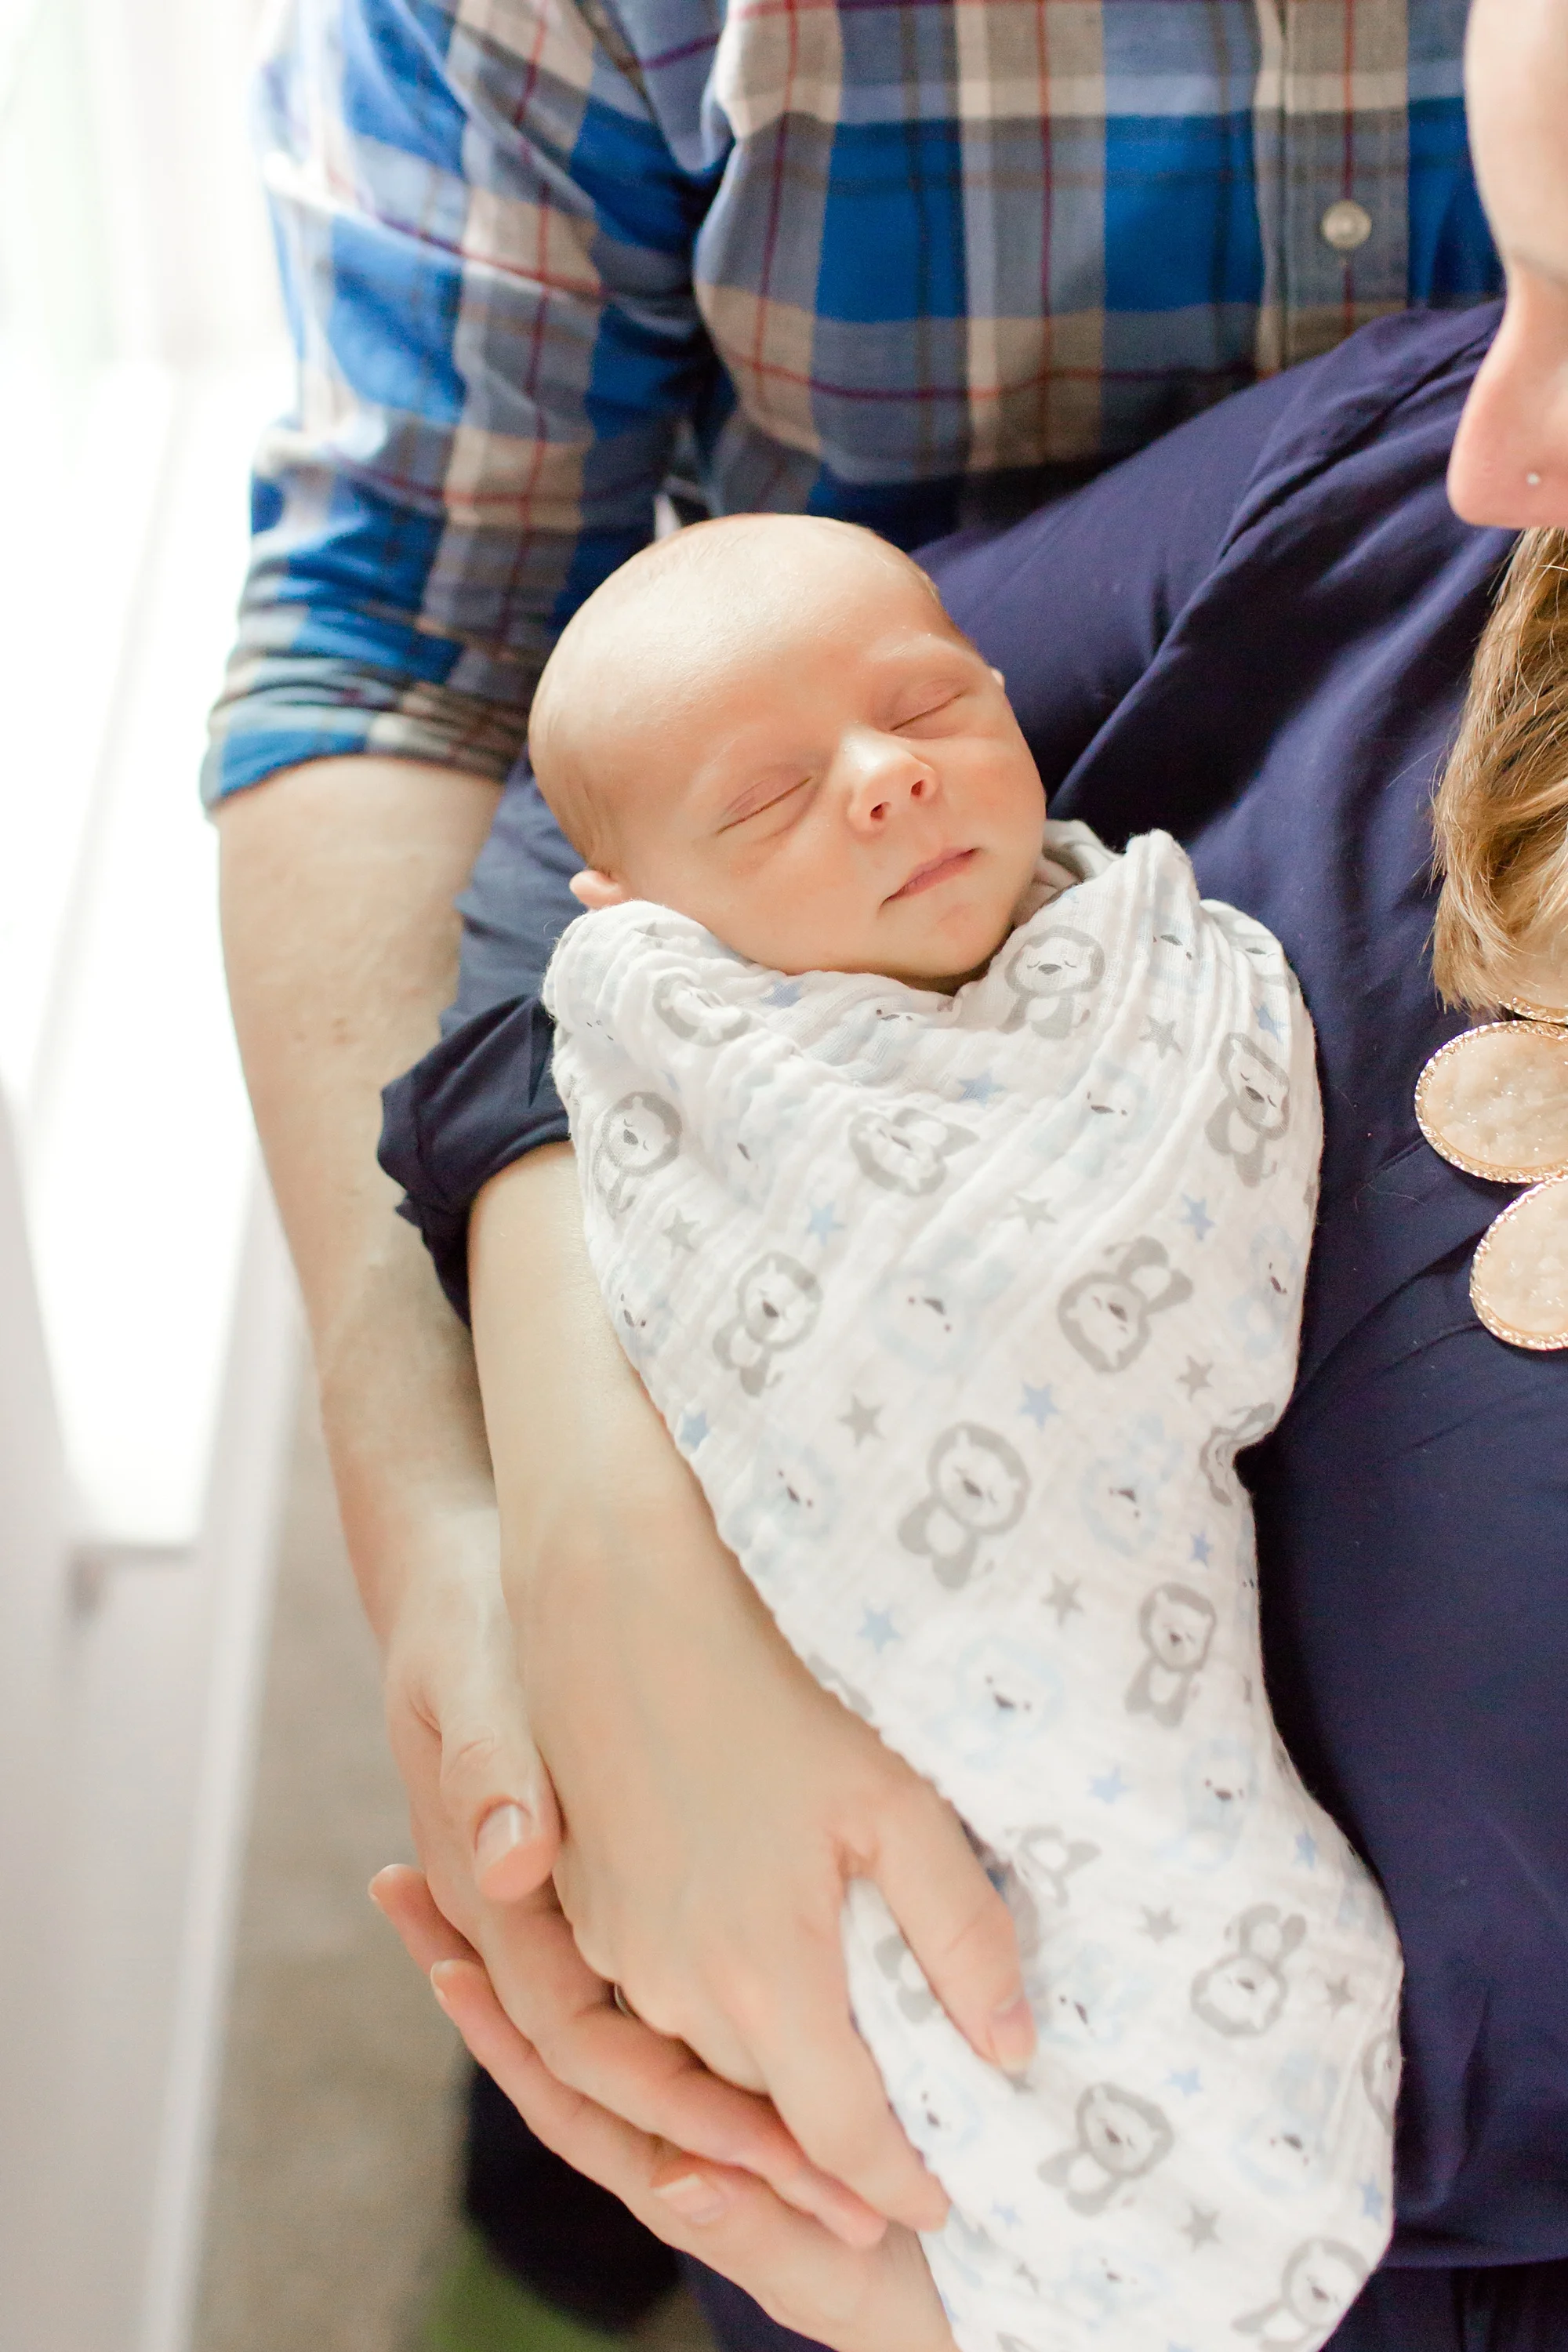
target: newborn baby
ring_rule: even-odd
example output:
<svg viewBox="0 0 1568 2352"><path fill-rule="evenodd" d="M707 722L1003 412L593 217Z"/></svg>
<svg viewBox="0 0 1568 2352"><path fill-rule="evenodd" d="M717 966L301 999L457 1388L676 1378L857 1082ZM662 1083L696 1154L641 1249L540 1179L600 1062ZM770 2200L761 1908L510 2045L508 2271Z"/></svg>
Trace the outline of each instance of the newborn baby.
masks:
<svg viewBox="0 0 1568 2352"><path fill-rule="evenodd" d="M1040 2043L1022 2083L984 2063L944 2015L875 1890L851 1886L843 1929L855 2012L901 2121L951 2196L951 2220L926 2247L962 2352L1151 2352L1250 2344L1312 2352L1342 2316L1388 2237L1399 1957L1377 1890L1284 1757L1263 1694L1251 1516L1233 1460L1278 1420L1291 1386L1320 1135L1310 1028L1278 943L1235 910L1199 901L1185 856L1160 833L1113 856L1081 826L1047 824L1039 779L997 674L950 622L926 576L871 534L835 522L754 516L696 527L623 566L570 623L542 679L530 737L537 778L584 867L572 887L592 912L562 938L545 987L580 1163L589 1251L623 1341L711 1503L719 1527L807 1666L952 1800L1013 1907Z"/></svg>

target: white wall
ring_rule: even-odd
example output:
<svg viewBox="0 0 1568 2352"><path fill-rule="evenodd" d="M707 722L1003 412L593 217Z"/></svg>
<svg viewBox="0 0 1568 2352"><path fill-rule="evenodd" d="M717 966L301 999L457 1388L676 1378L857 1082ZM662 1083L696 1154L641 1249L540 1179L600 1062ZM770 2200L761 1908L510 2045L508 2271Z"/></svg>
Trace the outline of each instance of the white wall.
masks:
<svg viewBox="0 0 1568 2352"><path fill-rule="evenodd" d="M16 2352L181 2352L187 2328L284 1433L298 1351L291 1290L259 1171L224 1004L216 919L214 840L197 807L195 770L244 562L247 450L286 392L267 241L242 131L250 0L0 0L0 438L10 457L0 587L0 2343Z"/></svg>

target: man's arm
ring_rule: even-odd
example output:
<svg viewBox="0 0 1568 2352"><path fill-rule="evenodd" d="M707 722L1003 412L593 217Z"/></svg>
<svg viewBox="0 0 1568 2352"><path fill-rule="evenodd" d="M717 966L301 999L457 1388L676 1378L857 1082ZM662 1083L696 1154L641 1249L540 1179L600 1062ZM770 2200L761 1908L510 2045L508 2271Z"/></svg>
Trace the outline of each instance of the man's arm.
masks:
<svg viewBox="0 0 1568 2352"><path fill-rule="evenodd" d="M419 1240L395 1213L396 1192L374 1161L381 1085L430 1043L453 982L458 927L454 904L489 822L496 793L480 779L422 764L362 758L302 765L224 803L219 819L225 948L237 1030L267 1163L304 1294L328 1444L351 1559L369 1618L389 1657L389 1714L400 1753L421 1724L437 1737L440 1805L423 1804L421 1847L454 1841L441 1874L472 1874L478 1838L497 1808L518 1808L489 1826L486 1862L511 1851L496 1892L523 1893L548 1866L553 1811L525 1731L499 1580L494 1493L467 1335L441 1295ZM545 1833L542 1850L518 1853L519 1832L530 1822Z"/></svg>
<svg viewBox="0 0 1568 2352"><path fill-rule="evenodd" d="M442 1297L418 1236L395 1214L395 1190L374 1163L381 1085L428 1045L452 986L458 925L453 905L490 819L495 793L480 780L428 765L365 758L299 766L225 804L219 817L225 942L237 1026L268 1165L305 1295L332 1465L355 1575L388 1659L388 1726L410 1800L416 1845L446 1913L483 1953L515 2016L565 2084L679 2147L761 2175L792 2203L862 2245L879 2233L874 2216L810 2167L766 2105L704 2074L687 2052L621 2016L575 1948L546 1882L554 1849L554 1801L531 1746L500 1572L495 1498L467 1334ZM532 1837L512 1823L492 1859L481 1841L485 1822L513 1806L532 1819ZM520 1329L538 1341L524 1289L517 1302Z"/></svg>
<svg viewBox="0 0 1568 2352"><path fill-rule="evenodd" d="M437 1289L426 1251L395 1212L396 1190L375 1163L382 1086L429 1046L452 991L459 927L454 905L488 829L497 793L480 778L412 761L364 758L315 762L286 772L219 805L225 956L239 1045L269 1173L304 1294L329 1445L351 1557L372 1624L384 1639L430 1522L493 1514L494 1497L468 1337Z"/></svg>

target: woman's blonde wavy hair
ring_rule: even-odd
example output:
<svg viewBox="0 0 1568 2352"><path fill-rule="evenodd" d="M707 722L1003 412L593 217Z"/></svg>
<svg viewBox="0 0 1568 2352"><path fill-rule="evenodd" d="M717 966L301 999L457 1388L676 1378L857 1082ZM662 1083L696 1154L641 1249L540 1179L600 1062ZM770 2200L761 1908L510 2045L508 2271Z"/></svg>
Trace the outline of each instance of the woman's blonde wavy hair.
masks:
<svg viewBox="0 0 1568 2352"><path fill-rule="evenodd" d="M1494 610L1479 646L1459 732L1436 795L1434 813L1437 866L1443 880L1434 934L1434 973L1446 1002L1479 1010L1495 1008L1511 994L1527 992L1512 977L1521 962L1562 943L1557 954L1568 967L1568 529L1527 530L1515 548Z"/></svg>

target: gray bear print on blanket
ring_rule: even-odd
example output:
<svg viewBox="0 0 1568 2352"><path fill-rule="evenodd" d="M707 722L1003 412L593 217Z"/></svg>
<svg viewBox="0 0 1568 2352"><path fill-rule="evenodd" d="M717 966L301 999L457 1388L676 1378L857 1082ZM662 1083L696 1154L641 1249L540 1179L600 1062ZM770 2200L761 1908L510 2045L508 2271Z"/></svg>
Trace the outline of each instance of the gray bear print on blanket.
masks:
<svg viewBox="0 0 1568 2352"><path fill-rule="evenodd" d="M1258 1043L1245 1034L1235 1031L1224 1040L1218 1065L1223 1093L1205 1131L1213 1148L1234 1160L1239 1181L1254 1189L1278 1166L1278 1155L1270 1150L1287 1134L1290 1118L1289 1074Z"/></svg>
<svg viewBox="0 0 1568 2352"><path fill-rule="evenodd" d="M590 1160L591 1179L610 1214L616 1215L626 1206L634 1190L677 1158L682 1125L674 1106L652 1092L639 1091L624 1096L605 1116L596 1130Z"/></svg>
<svg viewBox="0 0 1568 2352"><path fill-rule="evenodd" d="M1401 2055L1397 2032L1386 2032L1376 2036L1363 2053L1359 2071L1365 2093L1380 2120L1392 2127L1401 2068Z"/></svg>
<svg viewBox="0 0 1568 2352"><path fill-rule="evenodd" d="M950 1156L975 1140L972 1133L912 1106L890 1117L879 1112L863 1112L851 1122L848 1139L859 1167L872 1182L885 1189L914 1196L932 1193L946 1181Z"/></svg>
<svg viewBox="0 0 1568 2352"><path fill-rule="evenodd" d="M1074 2145L1038 2167L1041 2180L1064 2190L1068 2206L1081 2215L1100 2213L1123 2185L1150 2172L1169 2155L1174 2143L1171 2126L1160 2106L1112 2083L1098 2083L1085 2092L1078 2104Z"/></svg>
<svg viewBox="0 0 1568 2352"><path fill-rule="evenodd" d="M1237 2333L1256 2337L1272 2352L1304 2352L1319 2344L1349 2310L1369 2276L1367 2265L1352 2246L1318 2236L1299 2246L1287 2265L1275 2301L1233 2322Z"/></svg>
<svg viewBox="0 0 1568 2352"><path fill-rule="evenodd" d="M773 1251L745 1271L737 1286L738 1310L720 1329L712 1342L718 1360L738 1374L742 1390L750 1396L759 1396L773 1377L773 1358L800 1344L810 1332L820 1310L821 1292L815 1277L795 1259Z"/></svg>
<svg viewBox="0 0 1568 2352"><path fill-rule="evenodd" d="M1008 1532L1021 1519L1029 1491L1029 1476L1016 1448L995 1432L967 1422L942 1433L933 1446L927 1467L930 1492L899 1522L898 1539L905 1549L928 1559L940 1583L949 1587L963 1586L973 1574L983 1541Z"/></svg>
<svg viewBox="0 0 1568 2352"><path fill-rule="evenodd" d="M1195 1679L1208 1655L1216 1623L1214 1603L1188 1584L1169 1582L1159 1585L1144 1598L1139 1614L1139 1634L1148 1653L1129 1687L1124 1704L1128 1713L1147 1713L1164 1727L1173 1728L1181 1725L1194 1688Z"/></svg>
<svg viewBox="0 0 1568 2352"><path fill-rule="evenodd" d="M1054 1041L1065 1038L1090 1016L1087 999L1105 975L1104 951L1097 942L1067 925L1048 924L1022 935L1016 946L1003 950L1000 973L1016 1002L1002 1026L1010 1032L1027 1024L1037 1037Z"/></svg>
<svg viewBox="0 0 1568 2352"><path fill-rule="evenodd" d="M876 1961L893 1987L897 2004L904 2017L916 2023L923 2023L935 2014L939 2005L902 1936L896 1933L881 1939L875 1947Z"/></svg>
<svg viewBox="0 0 1568 2352"><path fill-rule="evenodd" d="M1285 1964L1305 1938L1308 1924L1300 1913L1283 1916L1276 1904L1255 1905L1230 1924L1226 1936L1234 1949L1194 1979L1191 1995L1194 2013L1221 2034L1230 2038L1256 2036L1270 2030L1283 2011L1289 1989Z"/></svg>
<svg viewBox="0 0 1568 2352"><path fill-rule="evenodd" d="M677 1037L711 1046L729 1042L752 1028L752 1017L744 1009L729 1003L710 989L704 987L693 974L679 971L664 973L652 991L651 1003L654 1011Z"/></svg>
<svg viewBox="0 0 1568 2352"><path fill-rule="evenodd" d="M1272 1427L1277 1416L1268 1405L1250 1406L1231 1420L1212 1429L1205 1440L1199 1460L1208 1488L1215 1500L1227 1507L1234 1505L1240 1492L1234 1467L1237 1454Z"/></svg>
<svg viewBox="0 0 1568 2352"><path fill-rule="evenodd" d="M1016 1843L1019 1871L1037 1892L1047 1895L1055 1906L1065 1910L1070 1903L1072 1877L1098 1857L1101 1848L1090 1839L1072 1837L1056 1824L1028 1828L1019 1834Z"/></svg>
<svg viewBox="0 0 1568 2352"><path fill-rule="evenodd" d="M1171 1265L1164 1244L1146 1235L1109 1255L1101 1266L1079 1277L1064 1290L1058 1307L1058 1320L1071 1345L1097 1371L1121 1371L1136 1360L1149 1341L1152 1318L1192 1297L1192 1280Z"/></svg>
<svg viewBox="0 0 1568 2352"><path fill-rule="evenodd" d="M1181 849L1153 834L1114 856L1078 828L1053 826L1012 934L984 970L949 993L866 972L784 975L736 958L692 920L638 903L586 914L564 932L546 982L595 1274L643 1381L710 1504L717 1528L805 1667L952 1805L1013 1917L1039 2047L1016 2079L982 2059L953 2023L873 1883L847 1881L839 1926L853 2015L897 2117L951 2198L952 2220L923 2242L960 2352L1317 2351L1388 2239L1401 1964L1378 1887L1294 1774L1270 1717L1259 1646L1253 1518L1234 1458L1277 1424L1293 1383L1321 1128L1311 1026L1278 945L1261 927L1203 903Z"/></svg>

